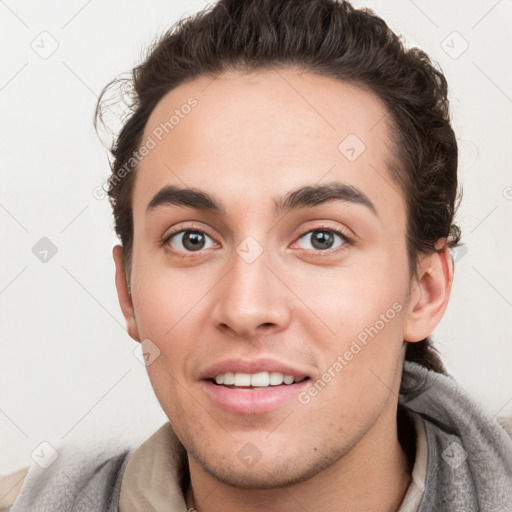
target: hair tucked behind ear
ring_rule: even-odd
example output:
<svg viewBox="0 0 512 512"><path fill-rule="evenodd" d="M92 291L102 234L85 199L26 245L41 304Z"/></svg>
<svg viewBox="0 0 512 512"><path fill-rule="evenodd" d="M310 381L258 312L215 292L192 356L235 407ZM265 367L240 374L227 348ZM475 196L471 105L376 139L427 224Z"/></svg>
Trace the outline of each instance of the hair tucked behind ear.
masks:
<svg viewBox="0 0 512 512"><path fill-rule="evenodd" d="M408 343L406 350L406 354L405 359L420 364L430 370L447 375L449 375L441 359L438 351L434 346L430 337L428 337L420 342Z"/></svg>

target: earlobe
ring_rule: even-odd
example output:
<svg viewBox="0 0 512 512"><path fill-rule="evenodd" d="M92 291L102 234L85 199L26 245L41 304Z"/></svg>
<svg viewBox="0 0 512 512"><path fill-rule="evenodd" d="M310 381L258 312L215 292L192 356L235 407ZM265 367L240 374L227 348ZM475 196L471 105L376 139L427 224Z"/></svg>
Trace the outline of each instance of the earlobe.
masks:
<svg viewBox="0 0 512 512"><path fill-rule="evenodd" d="M449 300L453 278L453 262L448 247L444 246L440 251L421 257L418 267L417 278L413 281L404 334L404 341L413 342L421 341L431 334L440 321L446 309Z"/></svg>
<svg viewBox="0 0 512 512"><path fill-rule="evenodd" d="M133 303L124 269L124 265L123 250L121 245L116 245L113 249L113 257L116 269L115 280L119 303L127 325L128 334L136 341L140 342L134 312Z"/></svg>

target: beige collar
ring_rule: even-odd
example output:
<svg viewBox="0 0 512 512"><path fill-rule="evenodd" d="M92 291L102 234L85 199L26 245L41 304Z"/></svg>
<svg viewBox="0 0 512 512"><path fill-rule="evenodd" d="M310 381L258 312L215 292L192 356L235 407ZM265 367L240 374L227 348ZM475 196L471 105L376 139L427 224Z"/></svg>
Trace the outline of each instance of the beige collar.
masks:
<svg viewBox="0 0 512 512"><path fill-rule="evenodd" d="M122 480L119 505L120 512L130 512L144 510L182 510L186 512L187 508L180 484L183 472L188 470L188 463L185 449L176 435L169 422L166 422L134 452L127 464Z"/></svg>

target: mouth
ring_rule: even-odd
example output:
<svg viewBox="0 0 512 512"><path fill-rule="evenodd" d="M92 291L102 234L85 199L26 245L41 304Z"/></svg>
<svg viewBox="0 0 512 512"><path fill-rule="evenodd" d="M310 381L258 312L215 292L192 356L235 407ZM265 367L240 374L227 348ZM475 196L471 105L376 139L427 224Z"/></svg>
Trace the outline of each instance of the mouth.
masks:
<svg viewBox="0 0 512 512"><path fill-rule="evenodd" d="M271 412L283 408L296 400L299 393L309 385L310 377L306 376L296 377L278 372L264 372L252 374L236 373L229 372L217 375L213 378L204 379L200 382L204 391L216 409L239 415L256 415Z"/></svg>
<svg viewBox="0 0 512 512"><path fill-rule="evenodd" d="M198 376L201 385L215 411L226 413L253 415L269 412L288 407L296 400L299 393L309 386L315 371L314 367L298 364L261 355L251 358L235 357L218 361L205 368Z"/></svg>

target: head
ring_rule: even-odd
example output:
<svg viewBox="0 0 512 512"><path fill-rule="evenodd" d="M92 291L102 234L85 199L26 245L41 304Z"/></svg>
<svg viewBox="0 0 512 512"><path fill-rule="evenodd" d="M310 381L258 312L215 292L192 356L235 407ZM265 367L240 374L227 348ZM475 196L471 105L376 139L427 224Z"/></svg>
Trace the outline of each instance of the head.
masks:
<svg viewBox="0 0 512 512"><path fill-rule="evenodd" d="M373 13L329 0L227 0L176 24L154 44L145 60L133 70L133 110L112 146L112 172L108 192L121 245L114 248L118 297L133 340L148 340L158 355L147 368L155 392L172 425L195 462L222 481L241 486L281 486L308 478L336 461L373 432L376 437L394 417L404 358L441 373L445 371L429 337L445 311L454 272L448 250L459 243L460 231L454 223L457 194L457 144L449 119L446 79L421 50L405 48L399 38ZM297 386L297 399L261 412L250 402L242 412L223 408L211 397L213 372L224 373L227 358L247 365L264 358L308 379ZM253 449L260 460L253 469L238 454ZM291 419L268 435L286 414ZM96 118L102 118L100 97Z"/></svg>

